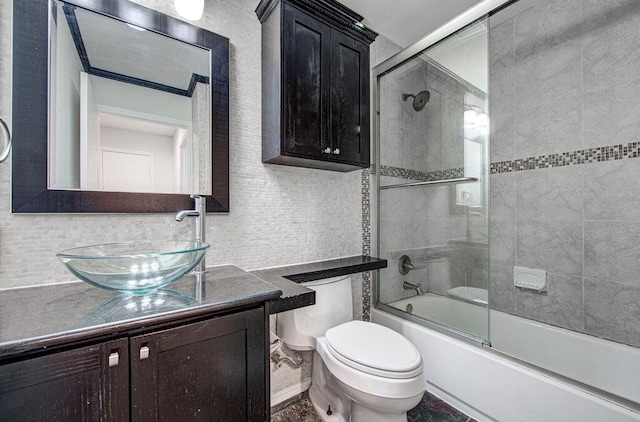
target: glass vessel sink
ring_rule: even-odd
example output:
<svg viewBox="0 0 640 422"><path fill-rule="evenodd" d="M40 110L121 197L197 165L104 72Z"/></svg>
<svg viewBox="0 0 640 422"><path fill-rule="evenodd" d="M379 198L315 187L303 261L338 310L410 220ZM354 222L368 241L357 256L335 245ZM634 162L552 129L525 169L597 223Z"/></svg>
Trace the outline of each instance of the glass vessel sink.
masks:
<svg viewBox="0 0 640 422"><path fill-rule="evenodd" d="M210 245L204 242L190 241L136 241L138 242L114 243L88 246L70 249L59 252L57 256L66 266L69 271L82 280L93 285L110 290L141 294L152 292L159 288L166 286L176 281L193 269L204 256Z"/></svg>

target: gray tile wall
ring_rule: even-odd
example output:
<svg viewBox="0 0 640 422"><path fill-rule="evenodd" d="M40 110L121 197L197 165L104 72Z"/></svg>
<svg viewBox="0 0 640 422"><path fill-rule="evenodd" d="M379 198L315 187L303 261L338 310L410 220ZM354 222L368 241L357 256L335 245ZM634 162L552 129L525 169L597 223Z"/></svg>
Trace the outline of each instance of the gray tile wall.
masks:
<svg viewBox="0 0 640 422"><path fill-rule="evenodd" d="M620 0L603 2L595 0L520 0L529 4L527 9L511 17L509 7L493 17L490 31L491 135L491 289L492 307L506 312L635 346L640 346L640 208L640 189L636 183L640 170L636 144L640 139L640 54L640 2ZM548 273L548 291L542 294L513 288L513 265L545 269ZM615 145L620 148L601 148Z"/></svg>

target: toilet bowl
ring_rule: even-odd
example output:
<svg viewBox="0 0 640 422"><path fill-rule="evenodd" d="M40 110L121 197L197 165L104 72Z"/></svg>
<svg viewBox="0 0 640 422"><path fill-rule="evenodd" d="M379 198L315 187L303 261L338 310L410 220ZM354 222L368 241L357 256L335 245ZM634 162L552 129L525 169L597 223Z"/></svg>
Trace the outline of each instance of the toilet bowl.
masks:
<svg viewBox="0 0 640 422"><path fill-rule="evenodd" d="M380 325L362 321L352 321L350 276L308 282L304 285L316 291L316 305L287 312L278 315L278 334L289 348L300 350L314 350L312 384L308 393L316 411L323 420L345 422L406 422L406 412L420 402L426 387L421 356L413 344L396 332Z"/></svg>

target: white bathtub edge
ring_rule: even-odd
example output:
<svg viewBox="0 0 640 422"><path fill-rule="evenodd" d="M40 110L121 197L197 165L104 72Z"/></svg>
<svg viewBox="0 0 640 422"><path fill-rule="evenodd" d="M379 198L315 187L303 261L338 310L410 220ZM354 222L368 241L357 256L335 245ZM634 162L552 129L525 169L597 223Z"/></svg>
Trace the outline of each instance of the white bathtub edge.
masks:
<svg viewBox="0 0 640 422"><path fill-rule="evenodd" d="M423 357L428 389L461 411L479 421L518 421L525 422L581 420L585 422L611 420L618 422L629 421L640 421L640 414L615 404L477 347L469 345L445 335L373 308L370 315L372 321L389 327L401 333L416 345Z"/></svg>

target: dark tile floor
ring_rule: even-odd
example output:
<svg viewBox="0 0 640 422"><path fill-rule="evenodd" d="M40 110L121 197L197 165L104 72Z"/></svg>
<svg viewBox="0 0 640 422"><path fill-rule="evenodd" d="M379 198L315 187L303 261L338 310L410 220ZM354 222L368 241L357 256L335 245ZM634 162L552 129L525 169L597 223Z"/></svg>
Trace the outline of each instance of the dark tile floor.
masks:
<svg viewBox="0 0 640 422"><path fill-rule="evenodd" d="M322 422L322 421L315 411L312 404L309 399L308 392L304 392L299 397L299 399L271 416L271 422Z"/></svg>
<svg viewBox="0 0 640 422"><path fill-rule="evenodd" d="M475 420L462 413L430 393L426 392L421 402L413 409L409 411L407 416L408 422L475 422ZM321 420L315 412L306 392L300 395L300 399L296 401L282 410L272 415L271 422L321 422Z"/></svg>
<svg viewBox="0 0 640 422"><path fill-rule="evenodd" d="M425 394L418 406L408 412L407 416L408 422L476 422L474 419L469 417L435 396L426 391Z"/></svg>

